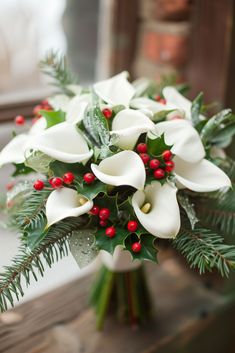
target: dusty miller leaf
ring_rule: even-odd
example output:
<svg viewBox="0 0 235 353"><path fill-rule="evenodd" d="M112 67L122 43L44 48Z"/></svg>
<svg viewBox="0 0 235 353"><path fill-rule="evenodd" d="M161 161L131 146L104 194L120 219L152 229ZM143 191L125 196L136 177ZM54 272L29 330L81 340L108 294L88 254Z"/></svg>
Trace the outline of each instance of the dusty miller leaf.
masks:
<svg viewBox="0 0 235 353"><path fill-rule="evenodd" d="M178 194L178 200L181 206L185 211L190 222L192 228L193 230L196 224L199 221L196 215L193 204L191 203L187 195Z"/></svg>
<svg viewBox="0 0 235 353"><path fill-rule="evenodd" d="M46 174L48 173L50 164L51 163L55 160L54 159L39 151L35 151L26 159L25 164L27 166L39 173Z"/></svg>
<svg viewBox="0 0 235 353"><path fill-rule="evenodd" d="M95 230L93 229L80 229L82 230L77 230L72 232L72 236L69 239L69 244L70 250L79 267L82 268L90 264L96 257L98 253L98 250L95 244L95 235L94 237Z"/></svg>

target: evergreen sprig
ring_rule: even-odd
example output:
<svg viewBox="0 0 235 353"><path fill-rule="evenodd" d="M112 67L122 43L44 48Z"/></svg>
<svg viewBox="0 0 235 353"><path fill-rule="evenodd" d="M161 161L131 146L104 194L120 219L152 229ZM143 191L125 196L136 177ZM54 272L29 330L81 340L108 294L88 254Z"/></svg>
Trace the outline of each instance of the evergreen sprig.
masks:
<svg viewBox="0 0 235 353"><path fill-rule="evenodd" d="M69 70L67 65L67 61L65 56L56 51L49 51L43 60L41 60L39 66L42 72L52 78L52 80L51 84L59 88L66 94L70 96L74 95L74 94L68 87L68 85L74 84L78 83L75 77Z"/></svg>
<svg viewBox="0 0 235 353"><path fill-rule="evenodd" d="M200 273L200 274L205 273L206 270L211 271L215 268L224 278L224 276L228 277L230 270L235 268L235 246L229 245L223 243L224 239L213 231L200 227L194 229L186 228L182 227L179 234L177 236L173 241L173 245L186 259L190 265L191 268L198 268Z"/></svg>
<svg viewBox="0 0 235 353"><path fill-rule="evenodd" d="M5 272L0 274L0 309L2 312L8 309L9 306L14 306L15 299L19 300L20 296L24 295L22 284L22 279L24 279L26 284L29 285L31 280L31 273L34 278L37 281L39 275L43 277L45 270L44 265L42 260L44 260L49 267L63 257L68 255L69 250L68 239L72 234L73 231L78 229L82 225L82 220L79 218L68 218L51 227L47 234L46 238L43 239L33 251L31 251L23 246L20 247L19 252L12 261L12 265L4 267Z"/></svg>

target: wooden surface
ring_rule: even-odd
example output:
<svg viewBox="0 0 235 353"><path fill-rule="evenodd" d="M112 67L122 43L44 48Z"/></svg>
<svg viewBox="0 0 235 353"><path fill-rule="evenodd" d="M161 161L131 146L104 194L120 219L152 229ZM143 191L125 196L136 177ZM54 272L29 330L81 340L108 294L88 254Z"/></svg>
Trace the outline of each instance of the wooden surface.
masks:
<svg viewBox="0 0 235 353"><path fill-rule="evenodd" d="M232 353L229 347L233 339L233 319L235 312L235 306L232 301L228 302L224 296L204 286L200 280L189 272L185 272L184 267L175 259L166 259L161 265L148 264L147 271L153 297L156 304L155 319L140 330L134 330L127 326L118 324L113 318L108 318L103 332L97 332L95 328L95 319L93 311L87 307L88 290L92 279L87 277L71 283L30 302L26 303L7 313L0 315L0 353L11 353L107 353L165 353L199 353Z"/></svg>

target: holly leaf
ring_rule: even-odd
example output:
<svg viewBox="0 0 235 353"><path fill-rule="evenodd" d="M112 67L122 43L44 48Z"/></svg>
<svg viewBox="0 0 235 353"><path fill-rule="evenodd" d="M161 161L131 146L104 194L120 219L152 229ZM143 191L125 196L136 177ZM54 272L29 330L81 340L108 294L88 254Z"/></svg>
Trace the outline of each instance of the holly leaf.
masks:
<svg viewBox="0 0 235 353"><path fill-rule="evenodd" d="M196 97L192 103L191 108L191 117L193 125L196 126L200 121L200 115L203 103L203 97L204 97L202 92L201 91L197 97Z"/></svg>
<svg viewBox="0 0 235 353"><path fill-rule="evenodd" d="M90 200L94 199L98 194L107 192L107 185L103 183L98 180L96 180L91 184L89 184L89 185L84 182L78 183L80 182L75 182L75 185L78 193L81 194Z"/></svg>
<svg viewBox="0 0 235 353"><path fill-rule="evenodd" d="M121 245L124 247L125 243L125 240L128 235L129 231L123 228L115 227L116 231L116 235L112 238L107 237L105 234L105 228L99 228L96 233L95 235L96 239L96 243L97 247L101 250L105 250L111 254L113 254L116 246Z"/></svg>
<svg viewBox="0 0 235 353"><path fill-rule="evenodd" d="M94 233L95 233L95 229L80 229L82 230L77 230L72 232L72 234L69 238L69 245L70 251L72 254L79 267L82 268L88 265L95 259L98 254L98 250L96 244L96 239Z"/></svg>
<svg viewBox="0 0 235 353"><path fill-rule="evenodd" d="M142 248L141 246L141 251L138 253L133 252L132 249L132 245L134 242L139 240L137 236L130 235L126 238L125 245L126 249L131 253L133 260L137 259L140 260L146 260L151 261L157 263L157 252L158 252L154 244L155 239L157 238L152 235L148 234L142 234L140 237Z"/></svg>
<svg viewBox="0 0 235 353"><path fill-rule="evenodd" d="M117 195L113 196L110 196L106 194L103 197L97 198L95 204L101 208L108 208L110 211L109 221L116 222L119 218L119 211L117 201Z"/></svg>
<svg viewBox="0 0 235 353"><path fill-rule="evenodd" d="M170 150L172 147L172 145L168 145L165 141L165 138L163 133L160 137L151 132L147 135L147 139L148 153L154 156L155 157L161 158L162 153L166 150Z"/></svg>
<svg viewBox="0 0 235 353"><path fill-rule="evenodd" d="M53 161L55 162L50 163L50 170L53 175L56 176L62 177L66 172L71 172L76 176L80 176L82 179L82 177L87 171L87 169L80 163L65 163L57 161Z"/></svg>
<svg viewBox="0 0 235 353"><path fill-rule="evenodd" d="M46 120L47 124L47 128L49 128L60 123L64 122L65 120L65 116L66 114L62 110L54 111L40 110L39 112Z"/></svg>
<svg viewBox="0 0 235 353"><path fill-rule="evenodd" d="M14 177L21 175L26 175L31 173L35 171L31 168L27 166L23 163L19 163L21 164L14 164L15 170L12 174L13 178Z"/></svg>

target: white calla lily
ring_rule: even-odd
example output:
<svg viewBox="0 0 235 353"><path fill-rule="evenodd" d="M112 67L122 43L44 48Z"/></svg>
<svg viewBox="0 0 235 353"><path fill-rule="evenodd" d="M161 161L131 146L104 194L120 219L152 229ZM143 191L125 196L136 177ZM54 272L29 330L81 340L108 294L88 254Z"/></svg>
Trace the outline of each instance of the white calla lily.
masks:
<svg viewBox="0 0 235 353"><path fill-rule="evenodd" d="M192 102L181 94L180 94L176 88L171 86L168 86L163 89L163 94L166 100L167 104L171 105L175 105L178 109L181 109L185 111L186 118L190 120L191 122L191 110ZM203 120L206 118L202 115L200 115L200 119Z"/></svg>
<svg viewBox="0 0 235 353"><path fill-rule="evenodd" d="M72 98L69 103L66 110L66 121L73 124L76 124L82 121L83 120L86 109L90 101L90 94L81 94L83 95L79 95Z"/></svg>
<svg viewBox="0 0 235 353"><path fill-rule="evenodd" d="M199 135L197 131L193 127L187 120L175 120L171 121L168 121L157 123L153 132L160 136L164 133L165 140L168 145L173 145L171 151L176 155L186 161L193 163L197 162L204 158L205 154L204 148Z"/></svg>
<svg viewBox="0 0 235 353"><path fill-rule="evenodd" d="M93 202L90 200L84 201L84 196L78 194L75 190L68 188L62 188L53 191L49 196L46 203L46 207L47 227L48 227L68 217L77 217L82 215L90 211L93 206Z"/></svg>
<svg viewBox="0 0 235 353"><path fill-rule="evenodd" d="M132 204L135 213L139 221L146 230L151 234L157 237L162 238L173 238L177 235L180 228L180 213L178 204L176 196L177 190L172 184L166 183L162 185L158 182L152 182L152 184L145 187L144 191L136 191L132 198ZM143 212L143 206L148 203L150 205L150 209L148 213Z"/></svg>
<svg viewBox="0 0 235 353"><path fill-rule="evenodd" d="M217 190L221 188L227 187L231 187L231 182L228 176L219 168L211 162L205 159L203 159L196 163L190 163L183 160L178 157L174 158L175 165L175 169L174 173L177 180L180 184L189 189L196 192L208 192Z"/></svg>
<svg viewBox="0 0 235 353"><path fill-rule="evenodd" d="M0 166L10 163L23 163L25 160L25 145L28 139L28 135L26 134L20 134L13 138L3 149L0 153Z"/></svg>
<svg viewBox="0 0 235 353"><path fill-rule="evenodd" d="M43 117L39 117L41 118L37 119L30 129L28 133L30 135L35 135L43 131L47 128L47 122L45 118Z"/></svg>
<svg viewBox="0 0 235 353"><path fill-rule="evenodd" d="M53 158L59 161L67 163L72 163L81 162L85 163L91 157L93 153L88 147L87 143L82 134L76 127L66 122L63 122L52 127L30 138L27 143L27 148L40 151Z"/></svg>
<svg viewBox="0 0 235 353"><path fill-rule="evenodd" d="M125 149L133 149L141 133L145 133L154 128L154 123L144 114L142 112L131 109L124 109L117 114L114 118L112 124L112 129L111 134L115 134L119 136L117 143L116 143L120 148Z"/></svg>
<svg viewBox="0 0 235 353"><path fill-rule="evenodd" d="M102 250L100 252L101 260L104 265L110 270L116 272L124 272L137 269L137 268L141 266L141 261L135 259L133 262L130 252L126 250L123 250L122 246L118 245L115 249L113 254L112 256L109 252Z"/></svg>
<svg viewBox="0 0 235 353"><path fill-rule="evenodd" d="M52 108L56 111L59 110L66 111L70 101L71 100L70 97L64 94L57 94L52 96L47 99Z"/></svg>
<svg viewBox="0 0 235 353"><path fill-rule="evenodd" d="M130 105L131 108L138 109L145 109L149 110L154 114L159 112L162 111L174 110L178 108L177 107L175 104L166 102L166 104L163 104L159 102L153 100L146 97L139 97L131 100Z"/></svg>
<svg viewBox="0 0 235 353"><path fill-rule="evenodd" d="M128 185L133 187L137 189L143 189L145 182L146 176L144 164L138 154L132 151L123 151L116 154L101 161L99 165L91 164L91 168L96 177L101 181L106 184L115 186Z"/></svg>
<svg viewBox="0 0 235 353"><path fill-rule="evenodd" d="M96 83L93 87L95 91L96 94L104 101L109 104L114 105L123 105L126 107L128 107L131 99L135 93L135 90L133 86L127 81L128 73L125 71L113 77L103 81Z"/></svg>

